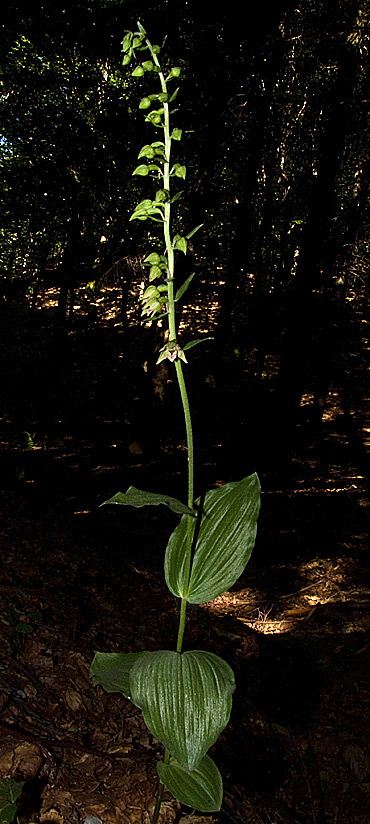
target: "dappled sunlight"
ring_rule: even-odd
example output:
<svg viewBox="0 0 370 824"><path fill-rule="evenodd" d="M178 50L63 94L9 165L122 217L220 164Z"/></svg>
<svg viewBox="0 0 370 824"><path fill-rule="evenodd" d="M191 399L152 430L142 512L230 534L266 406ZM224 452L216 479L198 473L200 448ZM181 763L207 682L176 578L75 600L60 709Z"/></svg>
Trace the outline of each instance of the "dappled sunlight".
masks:
<svg viewBox="0 0 370 824"><path fill-rule="evenodd" d="M264 592L255 585L255 571L251 570L251 587L237 592L227 591L210 603L202 606L205 611L220 617L231 617L241 624L262 634L282 634L300 631L303 624L313 618L316 611L326 607L331 608L349 603L351 608L358 609L360 614L356 616L356 631L367 632L370 624L368 614L361 616L361 607L367 602L368 592L366 585L352 585L351 580L353 569L353 561L346 556L338 556L334 559L322 558L302 563L297 567L297 579L303 584L286 593L279 593L279 566L275 565L270 574L276 583L273 592ZM328 633L338 630L328 621L324 631ZM349 632L347 621L342 632ZM364 546L364 536L357 536ZM248 577L248 567L243 577ZM235 634L239 633L236 627Z"/></svg>

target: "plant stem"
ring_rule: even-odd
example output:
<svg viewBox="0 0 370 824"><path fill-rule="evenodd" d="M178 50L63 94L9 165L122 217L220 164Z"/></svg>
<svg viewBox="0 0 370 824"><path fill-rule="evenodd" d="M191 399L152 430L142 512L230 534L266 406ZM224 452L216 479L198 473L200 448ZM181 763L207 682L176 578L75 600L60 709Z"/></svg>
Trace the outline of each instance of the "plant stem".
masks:
<svg viewBox="0 0 370 824"><path fill-rule="evenodd" d="M170 119L168 101L163 101L163 110L164 146L163 187L168 199L164 202L163 222L164 238L166 247L168 272L167 277L168 319L169 340L174 343L177 341L177 334L175 314L174 271L174 249L171 237L170 161L171 149ZM193 510L194 500L194 452L191 416L187 391L181 361L177 358L175 362L176 374L184 413L188 456L188 507ZM191 568L191 555L194 524L194 518L187 515L187 547L185 563L185 590L187 590L190 578ZM176 652L181 654L185 627L187 600L183 596L181 603ZM158 73L163 93L167 95L167 84L157 56L153 51L150 41L146 39L153 61L158 69ZM151 824L156 824L161 806L164 788L164 784L160 781ZM168 764L170 756L166 749L164 756L164 762Z"/></svg>
<svg viewBox="0 0 370 824"><path fill-rule="evenodd" d="M181 361L177 358L175 365L178 383L180 391L185 420L186 434L188 454L188 507L193 510L194 500L194 449L191 416L189 403ZM193 520L189 515L190 524Z"/></svg>
<svg viewBox="0 0 370 824"><path fill-rule="evenodd" d="M162 801L164 789L164 784L160 781L157 792L156 801L155 807L153 813L152 820L151 824L156 824L158 817Z"/></svg>

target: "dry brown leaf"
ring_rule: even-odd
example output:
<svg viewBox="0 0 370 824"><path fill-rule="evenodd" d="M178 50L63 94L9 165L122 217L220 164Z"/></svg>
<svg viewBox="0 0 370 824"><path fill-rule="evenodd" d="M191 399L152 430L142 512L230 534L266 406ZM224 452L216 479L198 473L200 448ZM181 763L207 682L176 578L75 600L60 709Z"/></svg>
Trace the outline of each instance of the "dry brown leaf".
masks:
<svg viewBox="0 0 370 824"><path fill-rule="evenodd" d="M75 690L71 688L67 688L65 695L65 699L68 706L73 712L78 711L81 707L83 703L82 697L80 693Z"/></svg>
<svg viewBox="0 0 370 824"><path fill-rule="evenodd" d="M31 743L26 742L17 746L16 748L2 756L0 763L0 774L4 772L18 775L25 779L31 779L36 777L42 765L43 761L41 753L38 747Z"/></svg>
<svg viewBox="0 0 370 824"><path fill-rule="evenodd" d="M64 818L55 808L50 808L47 812L40 814L40 820L41 824L48 822L52 822L54 824L64 824Z"/></svg>
<svg viewBox="0 0 370 824"><path fill-rule="evenodd" d="M46 824L46 822L53 822L53 824L70 824L71 818L71 813L73 809L73 798L71 793L58 788L49 792L47 787L42 798L42 808L40 814L40 824Z"/></svg>
<svg viewBox="0 0 370 824"><path fill-rule="evenodd" d="M14 753L12 748L2 754L0 758L0 780L5 777L10 773L13 761L13 757Z"/></svg>

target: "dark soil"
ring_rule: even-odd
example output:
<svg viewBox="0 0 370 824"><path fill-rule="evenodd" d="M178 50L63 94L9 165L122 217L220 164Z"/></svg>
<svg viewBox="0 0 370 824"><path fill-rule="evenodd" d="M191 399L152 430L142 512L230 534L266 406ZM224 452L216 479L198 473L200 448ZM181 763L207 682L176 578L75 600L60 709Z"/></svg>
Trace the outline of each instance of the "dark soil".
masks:
<svg viewBox="0 0 370 824"><path fill-rule="evenodd" d="M139 710L119 694L109 695L91 686L88 669L95 651L135 651L175 646L179 605L165 587L162 570L165 545L178 519L170 511L98 507L104 499L130 485L184 497L186 455L176 389L167 370L143 369L148 334L130 326L123 334L113 293L97 306L94 324L82 303L68 330L57 336L54 330L55 296L50 291L33 314L26 302L3 309L1 381L3 388L0 429L2 448L0 607L0 776L26 781L18 810L21 824L29 822L128 824L148 823L156 792L156 764L162 748L147 731ZM205 817L183 809L166 793L160 821L229 824L367 824L370 820L370 615L368 531L370 501L367 472L370 441L370 393L368 382L369 322L361 317L361 334L346 355L347 385L332 385L320 428L311 426L309 392L303 400L290 454L270 448L279 435L268 411L275 363L267 360L258 390L248 391L237 374L246 366L236 359L215 386L206 353L197 355L190 383L197 436L197 490L259 471L263 493L257 545L244 575L231 590L207 605L189 607L186 648L206 648L224 657L235 670L237 685L230 723L211 752L225 779L222 812Z"/></svg>

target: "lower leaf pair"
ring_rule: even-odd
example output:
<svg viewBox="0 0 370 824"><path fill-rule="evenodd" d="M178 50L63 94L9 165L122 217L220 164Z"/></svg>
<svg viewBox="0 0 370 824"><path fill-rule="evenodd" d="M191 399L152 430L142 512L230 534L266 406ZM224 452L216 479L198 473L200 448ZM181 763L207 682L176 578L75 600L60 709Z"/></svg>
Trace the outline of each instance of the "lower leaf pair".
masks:
<svg viewBox="0 0 370 824"><path fill-rule="evenodd" d="M212 653L200 650L178 653L173 651L162 650L132 654L96 653L91 668L91 674L94 684L100 684L107 692L120 691L141 709L148 729L163 744L170 755L169 763L160 762L157 766L160 779L180 802L206 812L220 809L222 798L222 779L216 765L206 754L228 722L231 710L231 699L235 686L234 675L228 664Z"/></svg>

